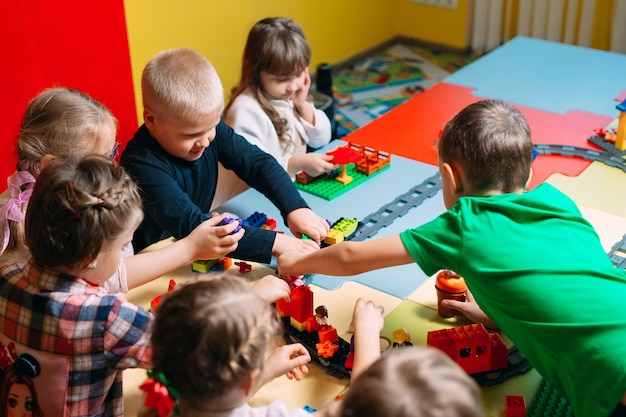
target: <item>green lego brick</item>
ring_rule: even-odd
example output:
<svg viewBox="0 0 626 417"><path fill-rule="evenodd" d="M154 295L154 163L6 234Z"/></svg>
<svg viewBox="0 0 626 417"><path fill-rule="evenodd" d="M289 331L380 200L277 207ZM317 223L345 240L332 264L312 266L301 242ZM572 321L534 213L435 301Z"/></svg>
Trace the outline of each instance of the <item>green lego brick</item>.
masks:
<svg viewBox="0 0 626 417"><path fill-rule="evenodd" d="M538 388L532 403L527 410L526 417L542 417L546 416L557 417L574 417L574 416L569 403L560 393L553 388L544 380L542 380Z"/></svg>
<svg viewBox="0 0 626 417"><path fill-rule="evenodd" d="M330 201L339 196L352 189L389 168L389 164L368 176L356 170L356 164L348 164L346 173L354 179L349 184L345 185L333 178L330 178L324 175L306 184L295 182L296 188Z"/></svg>

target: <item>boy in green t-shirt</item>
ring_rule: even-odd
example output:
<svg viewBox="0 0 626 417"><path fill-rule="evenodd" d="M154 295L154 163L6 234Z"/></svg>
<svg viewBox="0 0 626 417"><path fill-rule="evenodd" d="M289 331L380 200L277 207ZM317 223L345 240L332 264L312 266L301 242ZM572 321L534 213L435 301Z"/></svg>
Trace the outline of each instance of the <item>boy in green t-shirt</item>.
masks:
<svg viewBox="0 0 626 417"><path fill-rule="evenodd" d="M472 319L490 326L497 325L506 333L543 377L567 397L577 416L626 416L626 303L616 294L626 294L626 272L615 268L606 254L594 229L581 215L574 202L549 184L543 184L531 191L524 191L531 175L532 145L529 125L517 109L500 100L483 100L467 106L447 123L438 142L439 165L446 211L431 222L393 236L361 242L346 242L309 254L295 250L286 252L277 260L280 274L320 273L330 275L353 275L375 269L416 262L428 276L442 269L451 269L464 277L471 292L468 302L447 304Z"/></svg>

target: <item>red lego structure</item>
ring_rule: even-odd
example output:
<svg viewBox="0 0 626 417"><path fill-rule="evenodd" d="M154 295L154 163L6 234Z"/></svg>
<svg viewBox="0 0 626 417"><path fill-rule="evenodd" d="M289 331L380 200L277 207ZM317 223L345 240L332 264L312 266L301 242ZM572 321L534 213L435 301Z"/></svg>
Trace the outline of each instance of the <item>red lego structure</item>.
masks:
<svg viewBox="0 0 626 417"><path fill-rule="evenodd" d="M344 365L350 352L350 344L338 336L337 330L326 322L327 311L325 306L318 306L314 312L313 303L313 294L309 286L299 285L292 288L289 301L281 299L276 302L276 309L284 324L285 340L290 343L297 342L302 344L309 352L313 361L327 368L327 373L340 378L350 377L350 369Z"/></svg>
<svg viewBox="0 0 626 417"><path fill-rule="evenodd" d="M454 360L458 364L469 374L502 369L508 367L508 351L501 338L497 333L488 333L483 324L473 324L455 328L451 328L428 332L427 337L427 344L441 350Z"/></svg>
<svg viewBox="0 0 626 417"><path fill-rule="evenodd" d="M313 307L313 294L309 286L297 286L291 290L289 303L282 300L281 305L285 304L286 308L279 309L279 314L291 317L290 324L300 331L306 330L306 323L308 318L312 317ZM282 314L282 312L287 312L287 314Z"/></svg>

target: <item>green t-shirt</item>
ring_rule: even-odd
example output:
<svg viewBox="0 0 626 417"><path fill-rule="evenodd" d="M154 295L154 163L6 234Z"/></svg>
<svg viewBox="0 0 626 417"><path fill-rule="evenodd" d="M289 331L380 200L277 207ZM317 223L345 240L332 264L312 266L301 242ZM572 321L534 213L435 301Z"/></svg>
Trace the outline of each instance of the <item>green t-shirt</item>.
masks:
<svg viewBox="0 0 626 417"><path fill-rule="evenodd" d="M461 197L451 209L432 221L417 228L404 231L400 236L406 248L423 271L430 276L442 268L452 269L464 277L477 302L486 314L496 322L547 381L567 396L578 417L607 416L616 406L626 390L626 272L613 266L604 250L594 229L581 215L573 201L550 185L542 184L534 190L520 194L506 194L484 197Z"/></svg>

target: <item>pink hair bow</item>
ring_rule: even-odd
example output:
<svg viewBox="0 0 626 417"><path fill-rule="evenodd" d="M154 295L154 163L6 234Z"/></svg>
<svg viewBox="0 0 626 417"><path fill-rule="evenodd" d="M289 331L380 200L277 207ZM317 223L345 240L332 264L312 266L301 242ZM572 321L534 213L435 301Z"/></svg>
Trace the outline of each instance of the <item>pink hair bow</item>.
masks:
<svg viewBox="0 0 626 417"><path fill-rule="evenodd" d="M8 221L10 220L20 222L24 220L24 216L22 208L24 204L28 203L32 193L32 186L22 191L23 185L34 184L35 180L34 176L29 171L18 171L7 178L8 190L10 198L5 205L0 208L0 231L2 238L2 245L0 255L4 252L8 244L10 236L10 231Z"/></svg>

